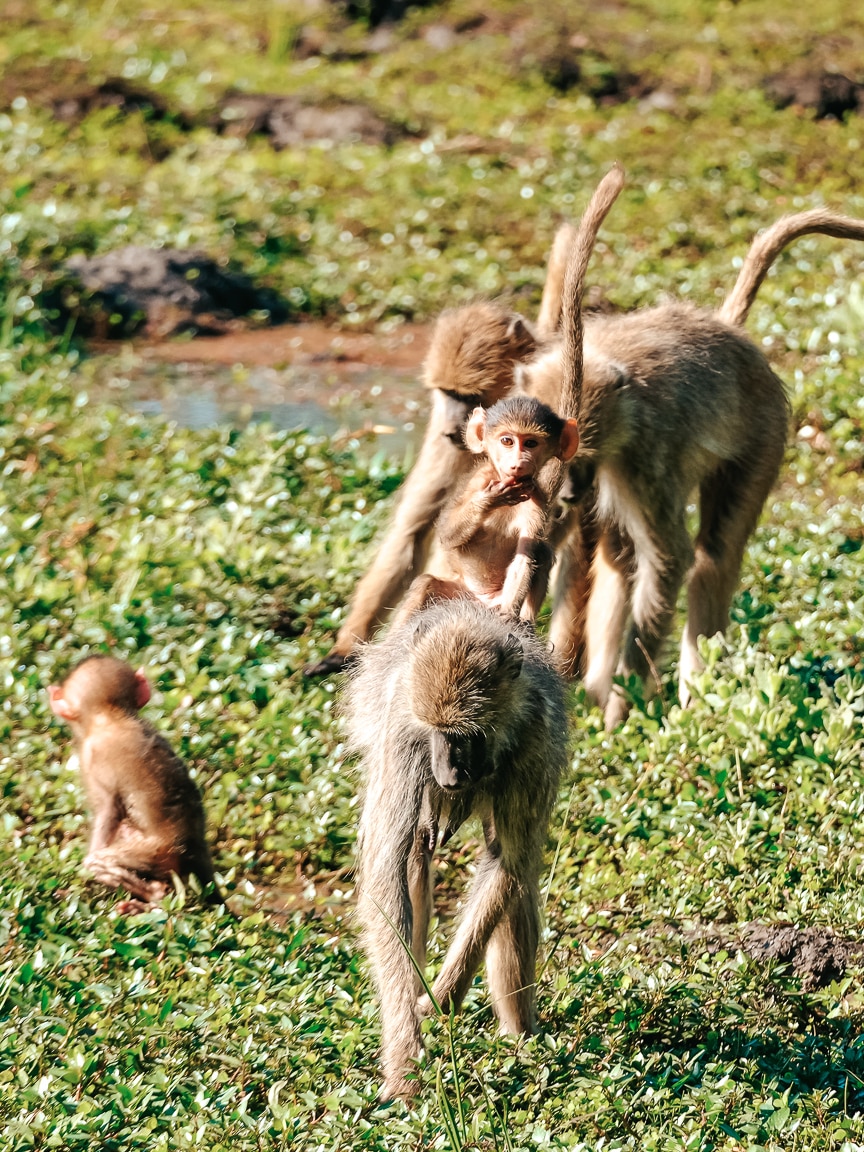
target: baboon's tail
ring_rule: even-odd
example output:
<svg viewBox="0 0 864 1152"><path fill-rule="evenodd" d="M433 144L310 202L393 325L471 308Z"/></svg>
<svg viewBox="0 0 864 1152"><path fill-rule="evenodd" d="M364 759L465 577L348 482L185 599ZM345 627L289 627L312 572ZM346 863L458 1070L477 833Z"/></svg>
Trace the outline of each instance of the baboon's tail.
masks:
<svg viewBox="0 0 864 1152"><path fill-rule="evenodd" d="M809 234L822 234L842 239L864 240L864 222L819 208L783 217L753 241L734 286L717 313L719 319L729 324L740 325L745 322L758 290L772 264L784 247L799 237Z"/></svg>
<svg viewBox="0 0 864 1152"><path fill-rule="evenodd" d="M568 255L576 237L576 227L568 222L561 225L555 235L549 257L546 280L544 286L536 326L538 335L545 340L554 337L558 330L561 318L565 274Z"/></svg>
<svg viewBox="0 0 864 1152"><path fill-rule="evenodd" d="M625 174L620 164L616 163L598 185L584 213L571 243L564 278L561 326L563 337L562 385L557 414L565 418L578 418L581 400L583 365L583 337L582 300L588 263L601 225L624 184Z"/></svg>

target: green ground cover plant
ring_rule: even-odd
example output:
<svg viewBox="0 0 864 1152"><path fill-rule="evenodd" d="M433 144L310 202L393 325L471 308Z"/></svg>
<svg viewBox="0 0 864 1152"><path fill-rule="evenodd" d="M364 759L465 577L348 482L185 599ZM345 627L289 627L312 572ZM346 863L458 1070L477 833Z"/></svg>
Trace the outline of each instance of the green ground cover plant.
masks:
<svg viewBox="0 0 864 1152"><path fill-rule="evenodd" d="M130 244L198 246L280 293L299 315L370 329L423 319L474 295L505 293L530 314L538 302L545 255L557 222L580 209L599 173L618 158L630 181L604 228L590 275L592 295L627 309L674 293L707 305L723 297L752 235L784 212L822 204L864 218L864 117L829 122L767 102L760 80L790 63L856 73L864 46L864 19L845 4L632 2L573 13L572 5L457 0L414 10L372 51L366 25L334 6L90 3L6 2L0 58L0 972L0 1140L4 1149L548 1149L856 1149L864 1146L864 1000L856 964L815 987L789 964L761 961L742 946L741 925L789 923L859 941L864 917L862 470L864 466L864 247L811 236L780 256L747 324L789 386L792 435L782 478L748 550L727 639L708 641L692 708L679 709L670 672L655 695L609 736L577 685L573 688L573 762L553 821L540 987L541 1034L528 1040L498 1039L480 979L458 1019L431 1022L417 1106L377 1105L377 1015L350 914L358 779L342 748L335 681L304 683L299 667L326 647L387 516L407 461L264 427L192 431L90 401L88 350L51 304L64 259ZM149 668L157 693L148 713L184 756L203 789L216 862L236 916L171 898L162 909L126 919L80 873L88 825L65 731L51 722L45 689L82 650L111 650ZM230 89L363 100L405 131L393 146L346 144L274 150L265 137L235 138L214 132L207 111ZM56 91L121 75L161 94L168 116L101 108L74 120L57 119ZM455 909L477 830L468 828L438 875L441 907ZM563 92L561 53L577 53L580 78ZM298 46L314 33L326 48L305 59ZM613 79L628 75L633 95L612 98Z"/></svg>

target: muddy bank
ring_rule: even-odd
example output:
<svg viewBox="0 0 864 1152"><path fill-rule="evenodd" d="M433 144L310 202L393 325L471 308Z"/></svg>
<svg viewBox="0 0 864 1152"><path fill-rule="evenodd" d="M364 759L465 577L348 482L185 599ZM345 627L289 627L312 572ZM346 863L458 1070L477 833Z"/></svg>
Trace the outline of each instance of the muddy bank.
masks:
<svg viewBox="0 0 864 1152"><path fill-rule="evenodd" d="M137 351L148 360L171 362L200 362L278 367L289 365L318 365L323 370L329 368L338 372L349 372L357 368L376 368L419 371L429 343L431 325L403 324L388 333L354 333L319 323L303 323L278 326L267 329L238 331L216 336L201 336L192 341L152 341L135 345ZM112 346L102 343L93 347L106 353Z"/></svg>
<svg viewBox="0 0 864 1152"><path fill-rule="evenodd" d="M315 323L227 333L221 336L169 341L91 342L87 392L95 400L105 400L138 414L164 416L184 426L199 429L224 424L240 427L265 420L280 429L301 429L328 434L338 441L362 440L395 456L412 451L422 435L428 412L428 397L421 380L422 361L430 338L427 326L406 325L386 334L345 332Z"/></svg>

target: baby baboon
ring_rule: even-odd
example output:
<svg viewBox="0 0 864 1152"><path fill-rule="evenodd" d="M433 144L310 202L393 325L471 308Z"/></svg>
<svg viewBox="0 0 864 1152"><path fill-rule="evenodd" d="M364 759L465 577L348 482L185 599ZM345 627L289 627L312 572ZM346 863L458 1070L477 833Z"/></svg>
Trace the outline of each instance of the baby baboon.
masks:
<svg viewBox="0 0 864 1152"><path fill-rule="evenodd" d="M577 229L569 232L570 245L561 277L562 247L557 243L549 265L555 269L554 278L563 280L563 365L557 412L527 395L499 400L490 410L477 406L465 428L465 442L470 451L482 460L441 514L437 530L445 566L455 579L445 580L431 574L417 577L396 619L400 623L431 600L472 595L506 614L534 621L545 596L553 555L548 543L557 496L565 475L564 463L572 458L578 446L577 422L566 414L577 412L581 390L582 356L581 300L587 267L599 228L623 185L623 171L617 164L598 186Z"/></svg>
<svg viewBox="0 0 864 1152"><path fill-rule="evenodd" d="M150 699L150 687L143 673L114 657L95 655L80 661L61 684L48 687L52 711L70 726L78 753L81 776L94 815L91 839L84 865L98 881L112 888L124 887L135 899L117 907L136 910L165 896L173 872L182 878L194 873L202 886L213 885L212 898L220 901L205 835L205 821L201 796L185 765L161 734L139 718L138 711Z"/></svg>
<svg viewBox="0 0 864 1152"><path fill-rule="evenodd" d="M408 1076L422 1049L420 1021L431 1005L425 999L408 948L422 971L432 904L431 857L441 829L443 842L472 813L482 821L486 843L459 927L433 986L434 997L444 1010L459 1005L484 954L494 1009L503 1032L530 1032L534 1029L535 963L540 921L538 884L550 813L567 756L567 728L562 681L541 644L520 624L509 624L480 603L454 599L424 609L402 627L392 629L381 643L363 647L345 695L350 744L361 753L366 792L359 834L358 911L381 1005L383 1098L409 1097L417 1087Z"/></svg>
<svg viewBox="0 0 864 1152"><path fill-rule="evenodd" d="M438 522L438 537L447 569L455 575L452 581L425 574L415 580L394 621L394 627L432 600L472 596L507 615L535 620L546 593L553 555L545 539L555 492L550 493L543 473L551 459L569 460L579 446L575 419L565 420L533 398L521 396L502 400L489 409L476 408L466 426L465 439L470 452L483 457L481 463L444 509Z"/></svg>

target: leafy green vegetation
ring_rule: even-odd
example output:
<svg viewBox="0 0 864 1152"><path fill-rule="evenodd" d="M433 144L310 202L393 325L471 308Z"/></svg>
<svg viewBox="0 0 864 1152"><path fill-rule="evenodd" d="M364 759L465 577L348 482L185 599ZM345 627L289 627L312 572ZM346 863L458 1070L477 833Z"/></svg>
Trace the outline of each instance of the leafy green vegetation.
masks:
<svg viewBox="0 0 864 1152"><path fill-rule="evenodd" d="M0 788L0 1128L4 1149L251 1149L856 1149L864 1144L864 1001L856 969L813 991L790 968L749 958L736 944L741 923L789 921L859 940L864 920L862 469L864 465L864 248L812 236L785 252L762 288L747 326L789 384L794 430L782 481L748 550L728 638L705 643L707 666L688 712L676 706L673 677L611 737L575 687L573 762L553 825L539 1001L544 1030L528 1041L497 1037L481 980L453 1025L432 1021L417 1108L376 1105L377 1015L349 913L358 781L341 748L336 682L304 683L298 668L327 645L391 506L403 463L264 428L194 432L88 401L89 365L71 327L58 332L49 293L67 256L130 244L198 246L279 292L296 310L364 328L423 318L478 293L507 293L529 313L538 302L545 255L558 219L578 212L599 172L620 158L630 181L604 228L590 275L593 288L624 308L674 293L707 304L723 296L751 236L783 212L823 203L864 218L864 118L822 122L767 104L759 80L792 61L856 72L864 47L864 17L837 0L807 8L784 1L620 4L573 15L570 5L454 0L413 12L372 52L363 23L296 5L36 3L5 5L0 98ZM165 908L126 920L79 874L88 826L65 732L50 721L45 688L84 648L119 652L148 668L158 691L147 711L185 757L204 790L214 854L237 918L172 899ZM362 100L406 132L392 147L347 144L274 150L266 138L219 135L207 119L228 89ZM62 90L120 75L160 94L167 116L104 108L64 121L54 113ZM470 828L439 873L441 905L453 910L473 847ZM613 77L629 72L665 99L604 100ZM583 77L562 93L557 56L579 34ZM325 51L302 60L296 46L315 31ZM427 30L450 29L446 50Z"/></svg>

